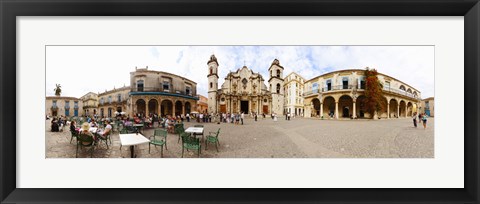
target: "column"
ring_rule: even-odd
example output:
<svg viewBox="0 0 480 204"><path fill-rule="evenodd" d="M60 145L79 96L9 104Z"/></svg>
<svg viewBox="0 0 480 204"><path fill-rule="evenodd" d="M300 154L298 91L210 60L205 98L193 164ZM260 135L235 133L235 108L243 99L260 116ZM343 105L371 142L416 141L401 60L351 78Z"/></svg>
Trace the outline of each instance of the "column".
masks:
<svg viewBox="0 0 480 204"><path fill-rule="evenodd" d="M406 105L405 114L405 118L407 118L408 114L407 116L408 112L408 107Z"/></svg>
<svg viewBox="0 0 480 204"><path fill-rule="evenodd" d="M390 108L389 104L391 103L387 102L387 118L390 118Z"/></svg>
<svg viewBox="0 0 480 204"><path fill-rule="evenodd" d="M175 110L176 110L175 103L176 102L172 101L172 111L171 115L175 117L176 117Z"/></svg>
<svg viewBox="0 0 480 204"><path fill-rule="evenodd" d="M400 106L398 102L397 109L397 118L400 118L399 114L400 112L399 107L400 109Z"/></svg>
<svg viewBox="0 0 480 204"><path fill-rule="evenodd" d="M185 101L183 101L182 110L182 115L185 115Z"/></svg>
<svg viewBox="0 0 480 204"><path fill-rule="evenodd" d="M338 102L335 102L335 118L338 119L339 118L338 115Z"/></svg>
<svg viewBox="0 0 480 204"><path fill-rule="evenodd" d="M145 116L145 117L149 115L149 109L148 111L149 107L149 98L145 98L145 114L144 112Z"/></svg>
<svg viewBox="0 0 480 204"><path fill-rule="evenodd" d="M320 103L320 117L324 117L323 112L323 103Z"/></svg>
<svg viewBox="0 0 480 204"><path fill-rule="evenodd" d="M157 100L159 101L158 108L158 115L160 118L161 114L161 99Z"/></svg>
<svg viewBox="0 0 480 204"><path fill-rule="evenodd" d="M356 101L353 101L353 114L352 115L354 119L357 117L356 114Z"/></svg>

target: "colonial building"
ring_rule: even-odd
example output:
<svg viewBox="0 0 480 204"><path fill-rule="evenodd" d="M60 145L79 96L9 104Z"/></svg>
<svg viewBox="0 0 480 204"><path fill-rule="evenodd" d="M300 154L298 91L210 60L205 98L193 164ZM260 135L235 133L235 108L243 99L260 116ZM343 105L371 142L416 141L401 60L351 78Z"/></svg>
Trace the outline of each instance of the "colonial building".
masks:
<svg viewBox="0 0 480 204"><path fill-rule="evenodd" d="M292 72L284 78L285 85L284 83L285 97L284 104L285 104L284 108L284 112L286 113L290 113L293 115L303 116L304 112L304 104L303 97L304 85L305 79L301 76L298 74L294 72Z"/></svg>
<svg viewBox="0 0 480 204"><path fill-rule="evenodd" d="M199 100L197 102L197 109L196 111L200 113L206 113L208 110L208 98L204 96L200 95L198 95Z"/></svg>
<svg viewBox="0 0 480 204"><path fill-rule="evenodd" d="M270 89L269 91L261 74L254 72L246 66L229 73L225 76L225 81L219 89L218 86L218 68L219 64L217 59L213 54L207 63L208 67L208 111L211 113L237 113L242 112L248 114L253 112L269 114L272 113L283 114L283 91L283 68L277 59L274 60L269 69L270 75L269 83Z"/></svg>
<svg viewBox="0 0 480 204"><path fill-rule="evenodd" d="M162 116L169 115L180 115L188 113L196 109L197 97L196 83L193 81L183 77L170 73L159 71L149 70L147 66L146 68L139 68L130 73L130 87L129 98L127 101L128 114L138 114L147 115L154 114L158 114Z"/></svg>
<svg viewBox="0 0 480 204"><path fill-rule="evenodd" d="M426 115L430 117L434 117L434 97L428 97L430 98L423 99L421 103L421 107L423 107L423 110L420 110L421 113L425 113Z"/></svg>
<svg viewBox="0 0 480 204"><path fill-rule="evenodd" d="M305 82L304 102L305 108L305 116L308 117L341 118L357 118L370 117L366 110L365 103L366 98L364 94L365 88L365 78L364 74L365 70L359 69L351 69L347 70L343 70L326 73ZM378 112L373 118L384 118L409 117L412 113L417 111L421 101L420 91L409 85L399 80L384 74L378 73L377 77L383 85L384 102L387 106Z"/></svg>
<svg viewBox="0 0 480 204"><path fill-rule="evenodd" d="M59 96L47 96L46 99L46 103L45 103L47 115L52 116L65 116L69 117L76 116L80 116L81 107L83 106L83 103L81 99L73 97Z"/></svg>
<svg viewBox="0 0 480 204"><path fill-rule="evenodd" d="M128 112L127 103L129 97L130 87L131 86L125 86L121 88L115 88L111 90L98 94L98 105L99 115L102 117L106 117L111 118L116 116L115 112L120 113L124 112L126 113Z"/></svg>
<svg viewBox="0 0 480 204"><path fill-rule="evenodd" d="M81 97L80 98L83 103L82 107L82 111L81 115L84 116L88 116L92 117L97 114L98 102L98 94L92 93L94 92L90 92Z"/></svg>

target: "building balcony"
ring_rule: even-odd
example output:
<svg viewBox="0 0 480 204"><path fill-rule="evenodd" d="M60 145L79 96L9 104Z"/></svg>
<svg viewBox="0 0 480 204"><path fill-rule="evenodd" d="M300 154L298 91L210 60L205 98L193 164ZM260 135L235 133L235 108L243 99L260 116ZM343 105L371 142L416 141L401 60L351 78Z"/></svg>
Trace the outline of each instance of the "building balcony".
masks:
<svg viewBox="0 0 480 204"><path fill-rule="evenodd" d="M129 95L158 95L177 96L196 100L200 99L197 97L193 95L195 94L191 91L187 93L186 91L174 90L164 90L163 88L157 87L145 87L141 88L137 87L133 87L135 88L131 88Z"/></svg>
<svg viewBox="0 0 480 204"><path fill-rule="evenodd" d="M410 93L404 90L396 89L389 87L384 87L383 90L385 92L393 94L397 94L399 95L408 97L413 98L418 100L421 98L417 95L412 94L414 93Z"/></svg>

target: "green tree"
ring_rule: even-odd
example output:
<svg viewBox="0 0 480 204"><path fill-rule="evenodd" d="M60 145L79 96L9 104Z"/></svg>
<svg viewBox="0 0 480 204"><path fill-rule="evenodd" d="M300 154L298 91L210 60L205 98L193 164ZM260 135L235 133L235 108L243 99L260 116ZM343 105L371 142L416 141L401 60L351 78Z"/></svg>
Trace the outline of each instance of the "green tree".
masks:
<svg viewBox="0 0 480 204"><path fill-rule="evenodd" d="M56 84L56 88L54 89L55 93L56 96L60 96L61 94L61 85L60 84Z"/></svg>
<svg viewBox="0 0 480 204"><path fill-rule="evenodd" d="M383 84L379 81L377 76L378 74L376 70L374 69L370 69L367 67L365 71L366 81L365 94L366 98L365 100L366 108L367 112L369 112L372 118L376 116L376 113L382 109L384 109L386 106L382 90L383 88Z"/></svg>

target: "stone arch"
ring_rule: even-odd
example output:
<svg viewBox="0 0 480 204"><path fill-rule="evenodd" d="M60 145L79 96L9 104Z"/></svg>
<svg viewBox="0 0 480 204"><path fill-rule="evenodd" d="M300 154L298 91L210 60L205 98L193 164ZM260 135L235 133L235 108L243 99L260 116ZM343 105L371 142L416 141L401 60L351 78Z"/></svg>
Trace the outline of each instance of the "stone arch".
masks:
<svg viewBox="0 0 480 204"><path fill-rule="evenodd" d="M387 109L388 101L392 99L384 97L383 98L382 104L380 104L380 108L381 107L379 111L377 112L377 116L380 118L388 118L388 111ZM391 113L391 110L390 111Z"/></svg>
<svg viewBox="0 0 480 204"><path fill-rule="evenodd" d="M144 99L137 99L135 103L136 105L136 114L145 114L146 108L146 103Z"/></svg>
<svg viewBox="0 0 480 204"><path fill-rule="evenodd" d="M182 115L183 113L183 103L181 101L177 100L175 103L175 116Z"/></svg>
<svg viewBox="0 0 480 204"><path fill-rule="evenodd" d="M397 99L393 98L391 100L390 98L389 106L390 118L397 118L398 116L398 103Z"/></svg>
<svg viewBox="0 0 480 204"><path fill-rule="evenodd" d="M353 100L351 96L349 95L343 95L339 97L338 104L338 117L347 118L351 118L353 115Z"/></svg>
<svg viewBox="0 0 480 204"><path fill-rule="evenodd" d="M280 87L281 89L280 83L277 83L276 88L276 93L279 94L280 92Z"/></svg>
<svg viewBox="0 0 480 204"><path fill-rule="evenodd" d="M320 106L321 104L319 99L318 98L314 98L312 101L313 108L312 115L313 117L317 116L320 116Z"/></svg>
<svg viewBox="0 0 480 204"><path fill-rule="evenodd" d="M414 107L413 108L413 103L409 101L407 104L407 116L412 116L413 115L413 111Z"/></svg>
<svg viewBox="0 0 480 204"><path fill-rule="evenodd" d="M328 96L324 98L323 103L323 115L324 117L328 116L333 117L333 116L335 113L335 103L336 101L334 97L332 96Z"/></svg>
<svg viewBox="0 0 480 204"><path fill-rule="evenodd" d="M185 114L187 114L188 112L188 115L191 111L191 106L190 102L186 101L188 102L185 102Z"/></svg>
<svg viewBox="0 0 480 204"><path fill-rule="evenodd" d="M406 91L406 89L404 85L400 85L399 89L405 91Z"/></svg>
<svg viewBox="0 0 480 204"><path fill-rule="evenodd" d="M412 91L409 87L407 90L408 93L412 93Z"/></svg>
<svg viewBox="0 0 480 204"><path fill-rule="evenodd" d="M399 112L399 116L402 117L406 117L406 102L403 100L400 101Z"/></svg>
<svg viewBox="0 0 480 204"><path fill-rule="evenodd" d="M161 106L161 114L162 116L171 115L173 114L173 103L172 101L168 99L164 99L163 101L162 99Z"/></svg>
<svg viewBox="0 0 480 204"><path fill-rule="evenodd" d="M364 118L369 116L369 115L366 108L366 97L365 95L361 95L357 97L356 102L356 114L357 118Z"/></svg>
<svg viewBox="0 0 480 204"><path fill-rule="evenodd" d="M150 99L148 103L148 113L151 114L158 114L158 104L159 104L157 99Z"/></svg>

